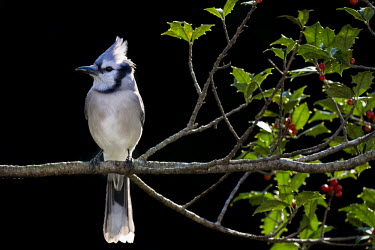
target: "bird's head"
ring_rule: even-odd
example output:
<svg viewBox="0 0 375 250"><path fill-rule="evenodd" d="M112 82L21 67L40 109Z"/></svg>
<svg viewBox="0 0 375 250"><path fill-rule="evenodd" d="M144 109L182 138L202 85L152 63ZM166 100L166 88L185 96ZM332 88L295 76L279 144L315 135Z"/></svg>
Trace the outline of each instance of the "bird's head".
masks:
<svg viewBox="0 0 375 250"><path fill-rule="evenodd" d="M126 55L127 51L127 41L125 41L121 38L117 37L115 43L111 46L101 55L97 58L93 65L89 66L84 66L76 68L76 70L88 74L94 78L93 88L97 91L102 92L112 92L122 87L134 89L135 85L133 74L134 69L134 65L131 60L128 59Z"/></svg>

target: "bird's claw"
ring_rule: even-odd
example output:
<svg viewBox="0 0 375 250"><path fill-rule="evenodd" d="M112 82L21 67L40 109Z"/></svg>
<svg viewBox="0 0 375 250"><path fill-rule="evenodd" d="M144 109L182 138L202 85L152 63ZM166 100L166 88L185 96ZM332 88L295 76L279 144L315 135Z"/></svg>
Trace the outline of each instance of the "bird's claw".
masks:
<svg viewBox="0 0 375 250"><path fill-rule="evenodd" d="M99 169L100 163L100 157L103 152L103 150L100 150L100 151L95 157L90 160L91 168L92 171L96 171L94 170Z"/></svg>

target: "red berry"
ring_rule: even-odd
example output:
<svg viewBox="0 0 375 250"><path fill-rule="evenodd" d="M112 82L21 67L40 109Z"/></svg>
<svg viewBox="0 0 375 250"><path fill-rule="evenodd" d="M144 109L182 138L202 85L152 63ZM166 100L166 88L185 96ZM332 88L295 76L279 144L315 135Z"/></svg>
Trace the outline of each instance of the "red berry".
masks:
<svg viewBox="0 0 375 250"><path fill-rule="evenodd" d="M370 125L365 125L364 124L363 129L365 132L370 132L372 129Z"/></svg>
<svg viewBox="0 0 375 250"><path fill-rule="evenodd" d="M269 175L264 175L264 179L266 180L270 180L271 178L271 176Z"/></svg>
<svg viewBox="0 0 375 250"><path fill-rule="evenodd" d="M285 120L285 125L289 125L288 126L292 123L292 121L291 117L287 117Z"/></svg>
<svg viewBox="0 0 375 250"><path fill-rule="evenodd" d="M280 127L279 123L275 123L274 126L275 129L279 129Z"/></svg>
<svg viewBox="0 0 375 250"><path fill-rule="evenodd" d="M296 125L294 124L290 124L289 127L289 129L295 130L296 129Z"/></svg>
<svg viewBox="0 0 375 250"><path fill-rule="evenodd" d="M350 98L347 102L348 105L353 105L353 100L351 99Z"/></svg>
<svg viewBox="0 0 375 250"><path fill-rule="evenodd" d="M262 3L262 0L257 0L257 3Z"/></svg>
<svg viewBox="0 0 375 250"><path fill-rule="evenodd" d="M296 206L296 201L294 199L291 204L292 207Z"/></svg>
<svg viewBox="0 0 375 250"><path fill-rule="evenodd" d="M338 183L338 180L336 179L332 179L330 182L330 186L331 186L335 187Z"/></svg>
<svg viewBox="0 0 375 250"><path fill-rule="evenodd" d="M296 135L297 133L298 135L298 130L296 129L292 129L292 134Z"/></svg>
<svg viewBox="0 0 375 250"><path fill-rule="evenodd" d="M355 58L351 58L350 61L351 64L354 64L355 62ZM358 1L357 0L357 2L358 2Z"/></svg>
<svg viewBox="0 0 375 250"><path fill-rule="evenodd" d="M339 184L335 186L335 191L338 192L342 191L342 185Z"/></svg>
<svg viewBox="0 0 375 250"><path fill-rule="evenodd" d="M327 192L329 187L328 184L324 184L321 186L321 190L324 192Z"/></svg>
<svg viewBox="0 0 375 250"><path fill-rule="evenodd" d="M332 195L334 190L334 186L330 186L332 185L328 186L327 194L330 195Z"/></svg>
<svg viewBox="0 0 375 250"><path fill-rule="evenodd" d="M373 115L373 117L372 115L370 119L373 121L371 122L375 122L375 115Z"/></svg>
<svg viewBox="0 0 375 250"><path fill-rule="evenodd" d="M320 81L325 81L325 79L326 79L324 75L320 75L319 78Z"/></svg>
<svg viewBox="0 0 375 250"><path fill-rule="evenodd" d="M325 64L324 63L320 63L319 65L318 63L318 67L320 70L324 70L325 68Z"/></svg>
<svg viewBox="0 0 375 250"><path fill-rule="evenodd" d="M338 198L342 196L344 194L340 191L339 191L335 193L335 196Z"/></svg>
<svg viewBox="0 0 375 250"><path fill-rule="evenodd" d="M366 116L369 118L370 118L375 115L375 113L371 110L370 110L366 112Z"/></svg>
<svg viewBox="0 0 375 250"><path fill-rule="evenodd" d="M373 229L372 233L375 235L375 229Z"/></svg>
<svg viewBox="0 0 375 250"><path fill-rule="evenodd" d="M350 4L355 5L358 3L358 0L350 0Z"/></svg>

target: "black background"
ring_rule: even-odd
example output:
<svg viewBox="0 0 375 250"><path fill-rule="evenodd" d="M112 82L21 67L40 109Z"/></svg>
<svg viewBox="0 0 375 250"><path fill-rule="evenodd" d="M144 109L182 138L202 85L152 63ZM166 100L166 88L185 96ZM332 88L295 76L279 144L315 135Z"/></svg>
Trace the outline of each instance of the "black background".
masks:
<svg viewBox="0 0 375 250"><path fill-rule="evenodd" d="M48 3L4 1L0 2L1 14L1 49L0 106L1 118L0 164L30 164L91 159L98 149L89 133L83 113L84 99L93 82L88 76L74 72L76 67L90 64L120 36L128 40L129 48L128 55L137 65L135 76L146 107L146 121L142 138L134 155L139 155L186 125L196 101L196 95L187 66L188 47L186 42L160 35L169 28L169 21L187 21L195 27L203 23L216 23L211 32L196 41L194 47L194 65L199 83L204 83L214 60L226 44L221 25L217 18L202 9L209 7L221 7L226 1L205 0L201 1L82 1L71 4L64 1L52 1ZM132 191L136 231L135 244L107 244L102 235L105 189L105 176L82 175L27 179L0 179L0 244L2 249L76 247L95 249L123 248L130 249L176 249L198 247L222 248L226 247L268 249L266 243L237 238L213 231L191 221L155 201L134 185ZM336 30L347 23L363 29L355 46L354 54L360 64L372 66L373 52L370 47L374 40L361 23L343 12L335 11L338 7L349 6L349 1L338 0L294 1L264 0L250 21L246 30L231 53L224 61L254 73L271 66L267 61L271 54L262 52L282 34L298 39L298 28L285 19L276 18L281 15L296 15L298 9L312 9L310 25L317 21ZM225 156L235 142L224 123L218 129L185 138L164 149L151 158L155 160L194 161L206 161ZM154 188L179 203L184 203L214 182L220 176L142 176ZM344 215L335 211L350 201L354 202L363 185L371 187L374 172L370 170L356 182L352 180L343 180L344 198L336 200L328 224L335 224L345 236L354 233L344 222ZM259 216L252 217L253 208L244 201L229 208L223 223L237 229L259 234ZM211 195L193 207L194 211L214 221L240 174L235 174ZM242 98L231 85L232 79L228 70L217 73L216 80L226 111L242 103ZM210 93L198 119L201 125L220 115ZM324 98L320 91L321 84L315 76L290 86L296 88L308 85L307 92L315 98ZM261 190L270 184L259 174L252 174L242 187L240 191ZM233 34L249 7L237 6L227 20L229 33ZM256 109L249 107L239 116L232 118L240 134L256 113ZM327 180L323 174L309 178L306 190L316 190ZM289 149L314 143L305 139ZM274 84L278 77L275 72L268 84ZM341 82L349 79L350 72L345 74Z"/></svg>

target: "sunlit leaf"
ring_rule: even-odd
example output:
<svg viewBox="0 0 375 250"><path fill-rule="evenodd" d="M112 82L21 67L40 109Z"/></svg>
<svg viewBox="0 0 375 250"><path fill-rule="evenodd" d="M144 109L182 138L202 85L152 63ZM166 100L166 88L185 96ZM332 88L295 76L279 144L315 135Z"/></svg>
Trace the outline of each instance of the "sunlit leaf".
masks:
<svg viewBox="0 0 375 250"><path fill-rule="evenodd" d="M223 13L224 17L231 13L231 12L233 9L235 5L238 0L227 0L227 1L223 9Z"/></svg>
<svg viewBox="0 0 375 250"><path fill-rule="evenodd" d="M280 210L284 209L284 208L289 206L289 204L279 200L267 200L261 204L254 212L253 214L255 214L263 212L278 210Z"/></svg>
<svg viewBox="0 0 375 250"><path fill-rule="evenodd" d="M305 102L295 108L293 113L292 118L293 124L297 125L296 126L296 129L299 130L303 128L309 119L310 113L307 103Z"/></svg>

